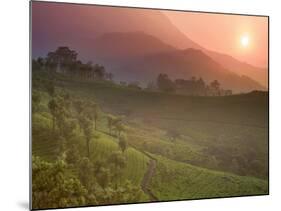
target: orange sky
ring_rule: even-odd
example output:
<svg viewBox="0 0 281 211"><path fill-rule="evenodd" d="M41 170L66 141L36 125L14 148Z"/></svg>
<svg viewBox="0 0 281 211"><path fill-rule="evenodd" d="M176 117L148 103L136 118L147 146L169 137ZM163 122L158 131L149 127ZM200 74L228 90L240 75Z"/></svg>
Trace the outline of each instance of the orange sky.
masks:
<svg viewBox="0 0 281 211"><path fill-rule="evenodd" d="M187 12L165 11L163 13L168 16L168 17L174 25L191 39L205 48L219 52L226 53L242 61L261 67L267 67L268 59L268 20L266 17L246 16L213 14L207 13L193 13ZM241 37L245 35L249 37L249 45L245 47L242 46L241 41Z"/></svg>

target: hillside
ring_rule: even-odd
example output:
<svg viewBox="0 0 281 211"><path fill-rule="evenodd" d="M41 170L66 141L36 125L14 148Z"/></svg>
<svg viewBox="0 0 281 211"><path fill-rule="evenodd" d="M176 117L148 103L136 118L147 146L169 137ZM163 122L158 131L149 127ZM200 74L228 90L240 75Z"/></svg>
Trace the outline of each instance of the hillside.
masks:
<svg viewBox="0 0 281 211"><path fill-rule="evenodd" d="M242 62L228 55L208 50L204 50L205 53L212 58L221 65L227 69L230 70L240 76L244 75L251 78L265 87L268 88L268 68L266 68L256 67L245 62Z"/></svg>
<svg viewBox="0 0 281 211"><path fill-rule="evenodd" d="M252 162L259 161L258 168L248 175L267 175L267 171L262 171L267 165L267 144L268 139L267 135L268 131L268 97L267 93L238 95L223 97L189 97L170 94L140 91L120 86L109 86L102 83L87 83L78 81L68 86L67 83L63 85L73 94L83 96L89 99L94 99L103 107L104 111L119 115L126 116L126 121L136 126L132 129L132 142L143 149L174 157L168 153L174 154L183 161L187 161L204 166L210 166L209 161L204 158L206 156L214 156L222 163L218 166L215 162L211 165L217 169L229 169L228 162L237 162L235 160L239 160L244 166L241 174L245 174ZM182 134L182 140L178 140L175 147L168 139L164 131L175 130ZM242 143L246 146L240 151L242 157L236 156L237 149ZM157 143L162 145L164 149L157 149ZM188 155L178 149L186 148ZM90 91L95 89L94 93ZM166 152L167 149L172 152ZM233 169L230 171L238 171Z"/></svg>
<svg viewBox="0 0 281 211"><path fill-rule="evenodd" d="M93 48L97 53L98 51L97 60L104 59L105 62L118 61L128 62L129 60L134 59L148 55L158 53L165 52L176 51L177 49L165 43L153 36L148 35L141 31L136 32L118 33L119 32L106 33L99 37L94 40L94 46Z"/></svg>
<svg viewBox="0 0 281 211"><path fill-rule="evenodd" d="M97 204L122 203L126 200L132 200L136 202L202 198L264 194L268 194L267 173L267 153L263 150L267 145L267 93L255 93L225 97L190 97L137 90L107 82L90 81L72 78L61 75L56 75L55 91L59 93L68 93L71 99L78 99L99 104L99 115L97 123L97 130L91 129L94 134L90 143L90 162L95 166L111 158L113 152L120 151L118 133L110 133L107 120L108 115L122 119L125 129L121 134L126 134L128 146L124 153L126 164L117 181L112 180L113 190L116 184L126 187L128 180L136 189L141 191L138 199L116 198L109 202L104 199ZM49 103L52 98L44 88L46 74L42 72L36 72L33 78L33 83L38 84L33 89L34 94L40 93L41 99L32 116L32 141L33 156L38 156L45 161L52 163L64 155L68 161L68 150L61 154L61 150L71 148L74 139L76 148L81 156L86 154L85 136L82 131L76 128L72 136L63 148L59 139L50 139L52 133L52 115L49 108ZM76 164L72 164L67 167L66 172L67 177L81 177ZM176 130L181 134L175 140L168 136L167 131ZM94 202L88 202L92 205L98 205ZM66 206L76 206L70 203ZM40 86L36 81L41 81ZM247 160L250 155L252 160ZM93 177L99 177L93 173ZM109 164L104 163L105 167Z"/></svg>
<svg viewBox="0 0 281 211"><path fill-rule="evenodd" d="M231 174L207 170L190 165L166 159L162 157L157 157L157 172L153 178L152 183L152 188L156 196L164 200L174 200L195 199L215 197L245 196L254 194L258 192L260 195L265 194L269 191L267 189L268 183L259 179L248 177L241 177ZM161 185L163 184L168 184L165 186Z"/></svg>

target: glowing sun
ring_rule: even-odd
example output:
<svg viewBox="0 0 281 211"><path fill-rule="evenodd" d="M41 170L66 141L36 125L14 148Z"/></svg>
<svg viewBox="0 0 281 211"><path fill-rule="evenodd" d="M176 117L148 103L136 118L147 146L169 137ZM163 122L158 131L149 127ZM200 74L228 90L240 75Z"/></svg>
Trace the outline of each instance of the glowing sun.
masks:
<svg viewBox="0 0 281 211"><path fill-rule="evenodd" d="M245 36L242 36L240 41L242 46L245 47L247 47L249 44L249 37L247 35L243 35Z"/></svg>

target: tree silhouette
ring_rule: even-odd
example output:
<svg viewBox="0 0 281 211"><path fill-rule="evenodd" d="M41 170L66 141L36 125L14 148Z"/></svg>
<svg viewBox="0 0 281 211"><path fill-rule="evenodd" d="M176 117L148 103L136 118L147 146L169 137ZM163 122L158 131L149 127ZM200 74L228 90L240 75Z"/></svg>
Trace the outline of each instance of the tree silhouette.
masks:
<svg viewBox="0 0 281 211"><path fill-rule="evenodd" d="M219 93L220 87L220 83L216 80L215 80L211 82L210 85L211 88L215 93L217 96Z"/></svg>
<svg viewBox="0 0 281 211"><path fill-rule="evenodd" d="M175 90L174 85L174 84L171 79L170 80L167 74L159 74L158 78L157 79L157 83L158 87L161 91L168 92L173 92Z"/></svg>
<svg viewBox="0 0 281 211"><path fill-rule="evenodd" d="M67 47L63 46L64 47L59 47L53 52L49 52L47 56L46 63L49 68L51 68L57 72L61 72L64 73L70 69L74 62L75 63L77 59L77 54L75 51L71 50Z"/></svg>
<svg viewBox="0 0 281 211"><path fill-rule="evenodd" d="M127 142L125 138L126 137L121 136L119 139L119 140L118 144L123 153L124 153L127 148Z"/></svg>

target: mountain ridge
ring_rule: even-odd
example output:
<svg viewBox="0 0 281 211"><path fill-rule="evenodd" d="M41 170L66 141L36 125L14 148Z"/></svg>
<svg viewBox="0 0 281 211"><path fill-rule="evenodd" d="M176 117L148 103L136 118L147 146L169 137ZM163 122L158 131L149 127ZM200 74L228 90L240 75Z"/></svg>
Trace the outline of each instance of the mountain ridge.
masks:
<svg viewBox="0 0 281 211"><path fill-rule="evenodd" d="M212 80L219 80L224 88L233 89L235 92L257 90L264 90L265 88L257 82L246 76L241 76L225 68L202 50L191 48L182 49L177 49L167 44L155 37L142 32L130 32L122 33L114 32L116 33L105 34L98 38L96 49L98 53L96 59L100 62L105 64L109 69L109 71L113 72L118 80L133 81L138 81L143 84L156 79L159 73L163 73L167 74L173 79L181 78L188 79L193 76L197 77L201 77L208 82ZM101 39L105 37L113 39ZM140 42L144 40L144 44ZM156 48L153 46L159 46Z"/></svg>
<svg viewBox="0 0 281 211"><path fill-rule="evenodd" d="M174 25L165 14L160 11L145 9L120 8L104 7L100 6L90 7L74 5L68 5L62 8L60 4L54 4L50 8L46 2L38 4L33 4L34 9L32 15L32 56L36 57L45 55L59 46L67 46L80 52L81 60L86 61L91 60L97 63L98 52L95 53L95 46L93 44L97 38L103 34L116 31L119 32L142 31L155 37L175 48L182 50L189 48L193 48L202 50L222 66L240 76L245 75L260 83L264 87L268 88L268 69L258 68L242 62L229 55L216 52L207 49L203 47L189 38ZM51 20L52 24L45 24Z"/></svg>

